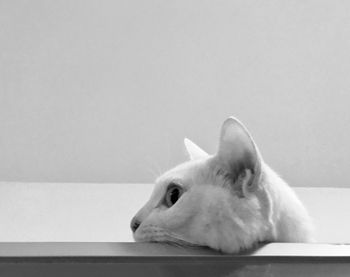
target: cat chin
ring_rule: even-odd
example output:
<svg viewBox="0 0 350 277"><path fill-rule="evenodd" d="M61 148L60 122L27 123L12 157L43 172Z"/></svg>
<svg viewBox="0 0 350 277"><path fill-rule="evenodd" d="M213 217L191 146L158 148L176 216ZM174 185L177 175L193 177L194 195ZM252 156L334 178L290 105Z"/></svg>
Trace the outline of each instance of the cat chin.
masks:
<svg viewBox="0 0 350 277"><path fill-rule="evenodd" d="M203 245L223 253L232 254L233 254L246 250L253 249L258 243L259 245L259 241L264 241L264 239L262 238L258 238L247 235L245 236L231 236L231 238L226 238L225 240L222 236L222 238L217 240L210 240L200 242L199 245Z"/></svg>
<svg viewBox="0 0 350 277"><path fill-rule="evenodd" d="M249 237L245 237L244 239L236 240L225 243L222 243L219 247L215 249L228 254L235 254L244 251L248 250L252 250L258 246L262 241L266 241L264 239L260 239Z"/></svg>

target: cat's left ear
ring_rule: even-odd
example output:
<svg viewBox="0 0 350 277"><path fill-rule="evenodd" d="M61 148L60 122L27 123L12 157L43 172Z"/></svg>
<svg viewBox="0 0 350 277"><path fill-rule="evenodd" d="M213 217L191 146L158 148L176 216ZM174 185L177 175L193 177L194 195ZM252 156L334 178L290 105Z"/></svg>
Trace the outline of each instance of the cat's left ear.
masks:
<svg viewBox="0 0 350 277"><path fill-rule="evenodd" d="M187 138L185 138L184 141L185 147L188 153L191 160L199 159L207 157L209 154L207 153L197 145L189 139Z"/></svg>
<svg viewBox="0 0 350 277"><path fill-rule="evenodd" d="M220 137L219 148L216 157L226 175L232 178L232 183L236 191L240 191L243 196L255 191L258 186L258 179L261 174L261 165L262 159L253 138L243 124L237 119L233 117L229 117L222 125Z"/></svg>

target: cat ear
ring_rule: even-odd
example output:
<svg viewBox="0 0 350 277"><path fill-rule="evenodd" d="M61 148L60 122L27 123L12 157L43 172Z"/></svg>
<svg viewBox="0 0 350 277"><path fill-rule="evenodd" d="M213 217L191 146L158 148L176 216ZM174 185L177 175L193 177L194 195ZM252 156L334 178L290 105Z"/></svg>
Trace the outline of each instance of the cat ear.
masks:
<svg viewBox="0 0 350 277"><path fill-rule="evenodd" d="M185 138L184 141L185 147L188 153L191 160L193 160L207 157L208 155L208 153L207 153L197 145L193 142L187 138Z"/></svg>
<svg viewBox="0 0 350 277"><path fill-rule="evenodd" d="M261 159L260 154L249 132L239 120L233 117L229 117L223 124L221 130L219 146L217 157L225 173L232 178L232 182L235 186L235 188L240 187L239 190L245 195L255 190L258 185L258 181L256 177L260 177L261 165Z"/></svg>

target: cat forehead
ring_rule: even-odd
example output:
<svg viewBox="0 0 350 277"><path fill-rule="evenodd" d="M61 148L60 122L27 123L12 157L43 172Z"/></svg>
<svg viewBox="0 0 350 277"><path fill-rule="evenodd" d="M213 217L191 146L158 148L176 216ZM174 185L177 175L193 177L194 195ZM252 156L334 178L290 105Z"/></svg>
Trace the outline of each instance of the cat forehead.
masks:
<svg viewBox="0 0 350 277"><path fill-rule="evenodd" d="M195 181L199 181L206 178L210 170L209 166L208 159L203 159L197 160L188 161L178 165L175 167L169 170L156 179L156 184L161 185L166 185L172 182L184 183L184 185L193 183Z"/></svg>

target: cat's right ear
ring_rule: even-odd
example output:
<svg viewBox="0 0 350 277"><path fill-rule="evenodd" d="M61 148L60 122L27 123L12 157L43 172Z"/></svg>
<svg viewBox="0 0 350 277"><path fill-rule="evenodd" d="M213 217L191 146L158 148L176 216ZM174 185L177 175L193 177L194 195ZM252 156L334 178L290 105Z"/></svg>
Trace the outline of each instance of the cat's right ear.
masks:
<svg viewBox="0 0 350 277"><path fill-rule="evenodd" d="M187 138L185 138L184 141L185 147L191 160L194 160L204 158L208 156L209 154L207 153L197 145L189 139Z"/></svg>
<svg viewBox="0 0 350 277"><path fill-rule="evenodd" d="M261 169L261 157L257 147L250 134L243 124L238 119L231 117L224 122L221 130L219 148L216 157L224 173L231 179L236 191L240 191L245 196L251 192L256 191L258 184L257 180L260 175Z"/></svg>

